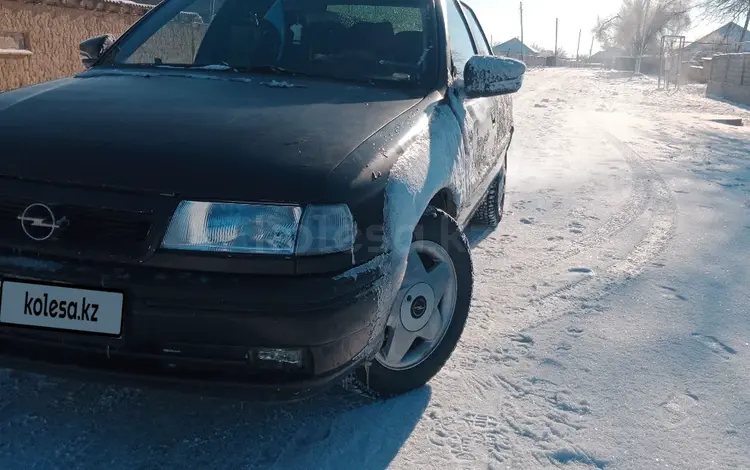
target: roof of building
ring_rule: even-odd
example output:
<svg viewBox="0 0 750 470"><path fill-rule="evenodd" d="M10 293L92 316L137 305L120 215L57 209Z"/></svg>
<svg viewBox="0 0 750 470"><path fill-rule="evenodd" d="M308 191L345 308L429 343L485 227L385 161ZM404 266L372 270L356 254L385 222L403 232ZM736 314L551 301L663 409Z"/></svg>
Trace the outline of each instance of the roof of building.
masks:
<svg viewBox="0 0 750 470"><path fill-rule="evenodd" d="M526 45L517 38L513 38L503 43L493 46L493 52L496 54L504 53L508 53L530 55L537 55L538 52Z"/></svg>
<svg viewBox="0 0 750 470"><path fill-rule="evenodd" d="M604 50L599 51L593 54L591 60L598 60L611 59L616 57L625 55L625 50L620 48L613 47L609 47Z"/></svg>
<svg viewBox="0 0 750 470"><path fill-rule="evenodd" d="M44 5L88 10L124 14L128 14L141 16L154 7L151 5L142 4L127 0L0 0L0 2L10 2L34 5Z"/></svg>
<svg viewBox="0 0 750 470"><path fill-rule="evenodd" d="M734 22L729 22L711 33L695 41L687 46L690 49L701 48L702 45L707 44L738 44L742 36L743 27ZM745 41L750 41L750 32L746 32L745 37ZM750 50L750 44L746 43L744 49L746 50Z"/></svg>

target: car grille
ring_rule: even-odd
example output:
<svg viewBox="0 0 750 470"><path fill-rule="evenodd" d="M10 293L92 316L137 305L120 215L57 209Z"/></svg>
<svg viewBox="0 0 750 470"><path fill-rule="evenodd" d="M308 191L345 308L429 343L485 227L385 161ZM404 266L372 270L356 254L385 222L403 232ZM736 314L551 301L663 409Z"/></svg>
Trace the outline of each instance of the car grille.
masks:
<svg viewBox="0 0 750 470"><path fill-rule="evenodd" d="M64 216L69 222L66 228L59 230L54 238L42 241L35 241L25 234L18 218L32 202L0 200L0 243L10 247L64 255L69 254L79 257L102 255L107 256L117 256L138 257L144 255L148 249L148 237L153 221L149 215L133 212L66 205L49 205L58 217Z"/></svg>

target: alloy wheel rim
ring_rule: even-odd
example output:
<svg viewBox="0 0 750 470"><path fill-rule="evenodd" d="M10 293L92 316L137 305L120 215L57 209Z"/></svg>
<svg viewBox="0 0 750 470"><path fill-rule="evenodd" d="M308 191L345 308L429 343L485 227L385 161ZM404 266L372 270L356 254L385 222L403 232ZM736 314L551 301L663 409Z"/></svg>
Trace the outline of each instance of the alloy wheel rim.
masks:
<svg viewBox="0 0 750 470"><path fill-rule="evenodd" d="M448 330L455 310L457 291L457 277L454 264L447 251L437 243L427 240L418 240L411 243L404 279L391 309L387 323L384 341L375 358L383 366L392 370L403 370L416 367L429 357L440 343Z"/></svg>

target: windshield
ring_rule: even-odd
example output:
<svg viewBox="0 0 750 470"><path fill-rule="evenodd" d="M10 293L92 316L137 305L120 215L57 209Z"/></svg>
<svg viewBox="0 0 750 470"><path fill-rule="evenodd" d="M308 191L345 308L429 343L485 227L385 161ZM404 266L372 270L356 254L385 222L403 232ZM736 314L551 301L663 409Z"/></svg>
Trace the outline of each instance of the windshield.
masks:
<svg viewBox="0 0 750 470"><path fill-rule="evenodd" d="M122 40L108 64L117 65L196 67L242 71L264 70L279 73L294 73L364 81L383 80L424 85L436 78L436 51L434 14L429 0L211 0L169 0L139 24Z"/></svg>

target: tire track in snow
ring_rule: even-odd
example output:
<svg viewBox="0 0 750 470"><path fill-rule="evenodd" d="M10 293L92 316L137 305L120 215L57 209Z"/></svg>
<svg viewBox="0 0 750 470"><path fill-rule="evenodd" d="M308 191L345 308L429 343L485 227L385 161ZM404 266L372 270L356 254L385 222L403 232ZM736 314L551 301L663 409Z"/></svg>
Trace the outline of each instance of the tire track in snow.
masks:
<svg viewBox="0 0 750 470"><path fill-rule="evenodd" d="M563 302L578 301L583 308L572 311L586 310L607 295L622 282L635 276L664 250L676 232L676 218L677 206L673 194L664 180L647 160L642 157L629 146L607 130L603 130L606 137L627 159L639 165L647 175L647 190L649 205L644 209L650 212L649 225L644 235L626 256L612 263L596 277L582 277L531 300L531 304L539 308L554 300ZM576 288L585 284L594 284L588 291L574 292ZM544 319L532 326L548 323L557 317Z"/></svg>
<svg viewBox="0 0 750 470"><path fill-rule="evenodd" d="M480 338L500 337L500 342L492 346L465 338L449 363L446 372L437 378L441 388L473 399L470 407L457 406L442 413L432 413L429 418L429 438L432 444L445 449L457 466L474 465L486 462L489 469L496 463L513 467L513 463L527 460L529 455L543 467L574 465L579 467L604 468L610 463L576 445L576 433L587 427L587 416L592 412L586 399L557 383L554 377L532 375L542 366L552 369L565 366L558 361L536 356L533 337L527 334L505 335L493 307L501 298L491 297L477 300L473 308L489 314L473 318L478 324ZM575 245L560 253L512 263L507 274L523 269L540 269L532 275L541 279L559 279L561 272L569 273L564 261L597 248L648 215L648 224L639 233L643 234L625 255L609 263L594 275L579 268L578 278L551 292L534 297L515 314L536 319L529 328L561 318L571 311L601 310L596 303L629 278L636 275L666 247L676 228L676 204L665 182L649 162L610 132L602 129L603 136L622 158L631 172L630 189L625 201L594 231L575 241ZM570 329L571 338L584 333L579 329ZM495 270L492 277L503 276L502 271ZM524 311L535 311L525 316Z"/></svg>
<svg viewBox="0 0 750 470"><path fill-rule="evenodd" d="M659 177L651 167L645 164L645 160L629 149L621 148L625 144L618 139L612 140L612 135L604 131L609 141L621 155L628 166L631 174L631 187L627 198L614 213L609 216L602 224L587 234L573 241L573 246L564 251L541 257L528 258L518 262L508 268L499 270L490 266L484 266L478 275L490 274L502 276L520 271L534 271L542 269L549 271L550 265L555 267L565 261L576 256L597 248L623 231L636 221L651 203L655 193L654 188L654 179Z"/></svg>
<svg viewBox="0 0 750 470"><path fill-rule="evenodd" d="M431 443L447 448L457 464L483 459L506 464L530 454L542 466L564 466L570 464L593 468L604 468L610 463L575 445L575 434L586 427L586 417L591 411L586 400L550 380L533 376L519 377L519 371L530 372L536 364L563 367L557 361L535 357L533 336L525 333L511 336L503 335L502 346L493 348L464 343L448 366L455 372L459 382L447 384L455 392L486 402L495 402L490 407L497 411L482 415L457 408L442 420L439 415L432 416ZM595 309L597 303L624 281L636 275L666 247L676 228L676 203L664 180L648 162L615 136L605 131L605 135L639 176L642 186L642 202L634 209L622 212L616 222L599 232L600 237L608 230L620 231L645 212L649 211L649 224L640 240L624 257L612 263L598 276L585 276L547 294L534 298L527 308L538 309L535 318L548 317L529 328L558 319L568 312ZM583 330L571 328L571 335L579 336ZM494 327L491 323L486 325L492 337ZM497 390L502 390L502 398L498 404Z"/></svg>
<svg viewBox="0 0 750 470"><path fill-rule="evenodd" d="M614 284L625 278L634 276L663 250L674 234L676 227L676 203L670 189L652 165L629 146L606 129L599 129L613 147L620 153L632 172L632 189L628 198L618 211L590 235L578 242L577 246L556 255L540 257L515 263L510 267L510 271L535 270L534 277L541 281L559 279L560 272L570 270L562 267L564 261L597 248L629 227L645 213L649 212L650 219L644 236L626 254L597 273L580 273L575 280L569 281L554 289L532 297L528 302L531 306L520 309L536 308L536 313L531 317L540 319L526 327L531 327L546 323L562 316L566 310L562 304L559 308L547 308L552 301L566 303L580 299L584 310L596 309L596 303L603 295L592 295L575 290L594 283L601 292L612 290ZM491 330L495 317L479 318L482 329Z"/></svg>

